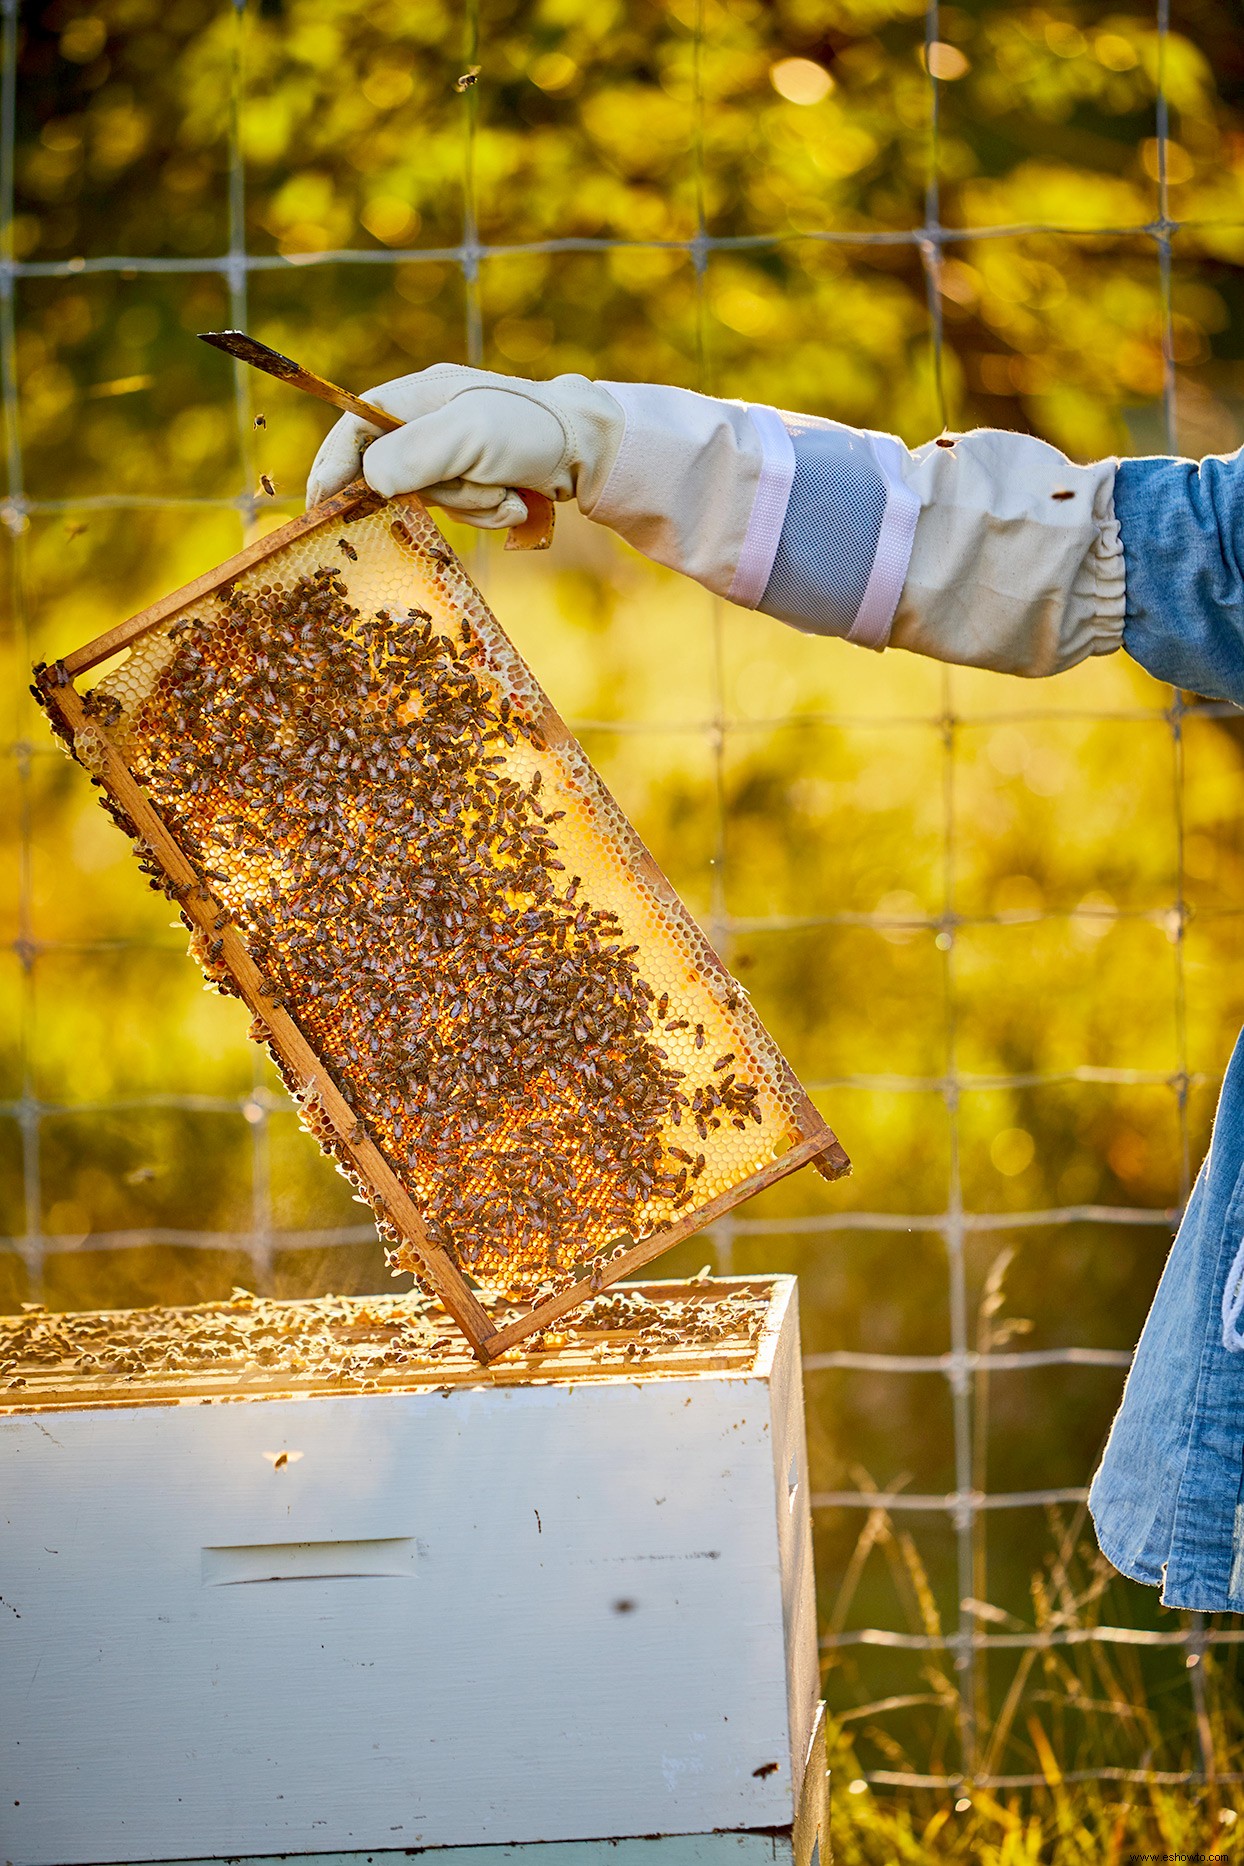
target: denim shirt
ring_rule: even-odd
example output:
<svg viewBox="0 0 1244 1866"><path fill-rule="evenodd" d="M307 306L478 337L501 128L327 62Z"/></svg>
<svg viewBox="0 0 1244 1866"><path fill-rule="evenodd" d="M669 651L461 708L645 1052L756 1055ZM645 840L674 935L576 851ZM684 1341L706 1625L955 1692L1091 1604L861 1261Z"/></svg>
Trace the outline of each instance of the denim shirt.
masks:
<svg viewBox="0 0 1244 1866"><path fill-rule="evenodd" d="M1191 1610L1244 1612L1244 1161L1244 1034L1237 1041L1220 1096L1211 1141L1153 1302L1089 1499L1100 1546L1109 1560L1130 1579L1161 1586L1164 1605ZM1125 553L1127 589L1124 646L1154 676L1200 695L1244 705L1244 460L1238 455L1195 462L1163 458L1124 460L1118 471L1114 498Z"/></svg>

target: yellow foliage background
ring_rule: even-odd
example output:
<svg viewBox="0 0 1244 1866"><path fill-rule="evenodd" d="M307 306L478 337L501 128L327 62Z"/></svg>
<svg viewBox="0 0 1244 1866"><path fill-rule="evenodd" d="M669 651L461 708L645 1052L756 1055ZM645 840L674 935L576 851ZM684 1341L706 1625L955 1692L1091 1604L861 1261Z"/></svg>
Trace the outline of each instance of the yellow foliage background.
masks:
<svg viewBox="0 0 1244 1866"><path fill-rule="evenodd" d="M0 1295L70 1307L197 1299L258 1279L283 1294L382 1286L379 1250L244 1038L245 1014L202 990L179 933L24 693L29 661L58 656L294 512L325 412L194 343L195 331L236 324L354 388L447 358L523 373L661 380L828 414L924 440L944 424L1030 428L1073 454L1229 451L1244 437L1244 51L1227 0L1187 0L1164 37L1153 9L1086 4L941 6L934 31L916 0L481 0L479 7L273 0L236 9L207 0L54 0L18 14L16 140L3 324L8 482L0 820L8 879L0 908ZM1208 1130L1218 1080L1243 1015L1239 718L1160 686L1120 655L1040 685L857 651L718 604L565 512L549 558L502 558L494 542L452 531L489 598L844 1138L856 1173L834 1189L805 1174L756 1202L710 1242L719 1269L799 1271L808 1353L937 1356L961 1346L1131 1350ZM1120 1365L1061 1365L975 1376L959 1464L947 1371L814 1368L807 1383L817 1489L1084 1486L1119 1396ZM897 1514L858 1545L861 1511L824 1508L817 1514L820 1603L827 1626L943 1630L973 1623L948 1512ZM1093 1570L1074 1506L986 1512L972 1533L972 1596L995 1604L984 1630L1041 1623L1076 1560L1075 1613L1170 1628L1151 1596ZM962 1707L949 1655L858 1646L827 1649L827 1690L874 1766L955 1767ZM1025 1683L1066 1761L1185 1765L1197 1746L1180 1649L1153 1653L1125 1687L1159 1707L1143 1730L1102 1684ZM981 1657L969 1697L987 1729L1013 1673L1013 1654ZM1039 1769L1032 1738L1012 1705L993 1766ZM1229 1647L1204 1669L1229 1700ZM701 1239L669 1262L693 1270L711 1251Z"/></svg>

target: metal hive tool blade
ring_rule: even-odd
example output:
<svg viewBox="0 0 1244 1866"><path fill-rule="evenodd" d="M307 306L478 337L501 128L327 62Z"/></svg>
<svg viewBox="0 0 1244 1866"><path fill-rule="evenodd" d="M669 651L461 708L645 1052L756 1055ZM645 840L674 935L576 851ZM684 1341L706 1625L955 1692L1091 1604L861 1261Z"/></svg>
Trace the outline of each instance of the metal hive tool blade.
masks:
<svg viewBox="0 0 1244 1866"><path fill-rule="evenodd" d="M178 902L207 978L247 1003L312 1132L372 1204L394 1268L411 1270L442 1299L485 1362L808 1160L833 1179L850 1170L843 1150L417 500L381 501L360 482L37 676L40 698L152 874ZM499 1327L475 1291L527 1306ZM122 649L129 653L84 694L75 680Z"/></svg>

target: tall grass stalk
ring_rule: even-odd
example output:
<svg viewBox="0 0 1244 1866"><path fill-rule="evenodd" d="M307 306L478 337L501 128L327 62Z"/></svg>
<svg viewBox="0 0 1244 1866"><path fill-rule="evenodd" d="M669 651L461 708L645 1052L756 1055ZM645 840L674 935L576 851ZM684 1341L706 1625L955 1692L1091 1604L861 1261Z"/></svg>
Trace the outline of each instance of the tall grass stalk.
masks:
<svg viewBox="0 0 1244 1866"><path fill-rule="evenodd" d="M1189 1634L1186 1646L1158 1647L1099 1641L1054 1643L1069 1632L1127 1623L1123 1597L1135 1598L1095 1547L1084 1507L1046 1509L1046 1550L1029 1583L1030 1612L1025 1620L989 1602L988 1554L983 1513L978 1515L973 1548L973 1599L961 1604L981 1627L1029 1633L1050 1643L978 1657L973 1697L980 1760L975 1780L964 1775L954 1739L961 1705L950 1638L922 1555L913 1537L880 1505L867 1513L828 1616L829 1632L845 1629L869 1563L883 1558L911 1630L946 1644L921 1656L916 1688L841 1704L851 1685L863 1683L858 1649L831 1650L825 1666L830 1696L840 1702L829 1734L835 1857L839 1866L968 1860L987 1866L1106 1865L1149 1854L1244 1862L1244 1780L1244 1719L1234 1648L1206 1644L1202 1616L1162 1616ZM1004 1316L1009 1250L996 1257L984 1281L977 1314L976 1345L984 1354L1029 1331L1026 1319ZM974 1386L973 1484L988 1490L989 1391L987 1370L979 1371ZM904 1786L885 1777L943 1776L936 1786ZM998 1775L1031 1777L1023 1788L989 1785ZM857 1468L852 1474L861 1491L876 1489L869 1473Z"/></svg>

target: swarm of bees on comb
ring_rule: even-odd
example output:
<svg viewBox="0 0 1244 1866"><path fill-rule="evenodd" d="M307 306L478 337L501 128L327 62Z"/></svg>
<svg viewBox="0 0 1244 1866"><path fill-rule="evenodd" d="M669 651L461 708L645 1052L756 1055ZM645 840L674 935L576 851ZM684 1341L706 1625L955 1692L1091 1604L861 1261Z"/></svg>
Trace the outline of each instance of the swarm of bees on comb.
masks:
<svg viewBox="0 0 1244 1866"><path fill-rule="evenodd" d="M219 990L240 995L224 941L231 928L258 968L261 1003L250 1034L270 1040L265 1015L281 1009L295 1021L323 1068L310 1083L295 1076L273 1045L305 1124L374 1208L398 1269L417 1265L359 1165L353 1144L367 1138L411 1192L430 1238L476 1286L536 1302L583 1278L599 1290L613 1262L775 1162L812 1131L832 1141L736 985L721 968L425 514L414 504L376 508L303 533L295 541L137 637L127 659L83 697L74 754L99 775L108 746L122 757L190 862L215 916L185 912L184 889L171 888L157 853L137 839L152 885L181 896L193 954ZM350 1133L321 1104L330 1081L355 1117Z"/></svg>

